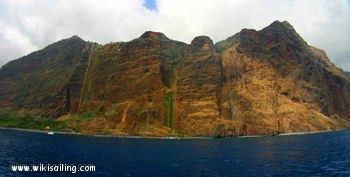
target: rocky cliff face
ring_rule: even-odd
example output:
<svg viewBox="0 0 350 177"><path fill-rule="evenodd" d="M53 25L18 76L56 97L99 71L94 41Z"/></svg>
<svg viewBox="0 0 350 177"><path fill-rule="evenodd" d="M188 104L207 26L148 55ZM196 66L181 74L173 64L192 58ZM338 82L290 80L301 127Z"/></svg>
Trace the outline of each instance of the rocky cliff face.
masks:
<svg viewBox="0 0 350 177"><path fill-rule="evenodd" d="M159 130L161 135L165 131L169 131L166 127L172 127L173 121L173 107L172 109L173 92L172 88L175 77L175 71L186 44L168 39L164 34L151 32L146 32L139 38L126 43L113 43L98 47L95 51L88 71L86 87L83 98L83 104L82 111L96 111L102 114L107 118L115 123L116 128L128 132L147 132L151 126L160 127L164 127Z"/></svg>
<svg viewBox="0 0 350 177"><path fill-rule="evenodd" d="M309 45L299 36L288 22L280 22L276 21L269 26L259 31L245 29L234 36L216 44L221 54L225 79L223 91L223 111L228 110L223 116L239 122L235 129L240 134L274 134L284 132L292 132L316 130L336 129L343 126L338 116L349 120L349 112L347 108L349 105L349 80L329 61L324 52Z"/></svg>
<svg viewBox="0 0 350 177"><path fill-rule="evenodd" d="M52 44L44 49L9 63L0 70L0 96L1 112L30 112L34 114L45 114L57 117L67 114L81 114L85 112L95 112L98 124L88 124L87 129L112 129L115 134L123 133L135 135L170 136L174 135L193 136L209 136L270 135L282 133L342 129L349 128L350 112L350 80L337 68L331 62L323 51L307 44L288 22L276 21L260 31L246 29L214 45L212 40L206 36L196 37L188 44L172 40L161 33L148 31L133 41L112 43L104 45L89 43L75 37Z"/></svg>
<svg viewBox="0 0 350 177"><path fill-rule="evenodd" d="M203 36L195 37L182 57L177 70L175 95L175 124L177 129L186 134L195 135L206 135L213 134L214 126L212 123L220 118L220 105L221 107L220 99L220 95L223 77L222 72L222 66L219 57L214 48L213 42L209 37Z"/></svg>

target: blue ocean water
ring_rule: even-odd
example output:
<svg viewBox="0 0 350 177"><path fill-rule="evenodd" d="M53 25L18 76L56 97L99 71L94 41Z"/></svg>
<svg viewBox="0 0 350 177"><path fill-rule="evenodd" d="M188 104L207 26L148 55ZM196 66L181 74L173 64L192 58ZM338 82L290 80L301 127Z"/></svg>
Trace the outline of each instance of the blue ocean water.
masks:
<svg viewBox="0 0 350 177"><path fill-rule="evenodd" d="M244 138L209 139L145 139L95 137L68 135L49 135L41 133L26 132L0 129L0 176L131 176L139 177L144 176L232 176L350 176L350 131L342 131L303 135L268 137ZM62 163L79 165L80 164L92 164L96 166L96 172L78 172L74 173L68 172L12 172L10 164L37 164L39 163L57 164Z"/></svg>

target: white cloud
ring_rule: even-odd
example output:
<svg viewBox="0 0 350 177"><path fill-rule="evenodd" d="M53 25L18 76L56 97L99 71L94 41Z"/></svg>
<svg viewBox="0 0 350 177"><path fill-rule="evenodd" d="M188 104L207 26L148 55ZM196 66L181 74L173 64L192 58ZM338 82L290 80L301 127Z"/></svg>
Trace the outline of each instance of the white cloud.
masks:
<svg viewBox="0 0 350 177"><path fill-rule="evenodd" d="M31 43L30 39L15 28L6 27L2 24L0 22L0 35L1 33L0 40L0 66L1 66L7 62L9 58L13 57L14 56L20 56L24 54L28 53L32 51L37 50L37 47Z"/></svg>
<svg viewBox="0 0 350 177"><path fill-rule="evenodd" d="M258 0L235 0L157 0L157 11L152 11L143 7L144 0L106 0L102 1L96 0L73 0L69 1L63 0L48 1L38 0L0 0L0 66L9 60L17 58L63 38L69 37L76 34L87 40L95 41L101 43L106 43L114 41L127 41L139 37L143 32L148 30L161 31L171 38L189 43L197 35L208 35L215 41L222 40L238 32L243 28L249 28L260 29L276 20L288 20L308 43L317 47L324 49L335 63L346 70L350 70L350 62L347 58L350 54L350 5L346 0L283 0L279 1L269 0L262 1Z"/></svg>

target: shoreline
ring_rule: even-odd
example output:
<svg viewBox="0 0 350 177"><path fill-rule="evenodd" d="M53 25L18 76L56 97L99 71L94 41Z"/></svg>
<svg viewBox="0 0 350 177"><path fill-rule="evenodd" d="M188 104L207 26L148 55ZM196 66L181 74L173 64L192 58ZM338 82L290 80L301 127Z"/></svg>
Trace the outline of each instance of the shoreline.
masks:
<svg viewBox="0 0 350 177"><path fill-rule="evenodd" d="M320 130L322 131L317 131L301 132L297 132L283 133L276 136L283 136L298 135L313 134L324 133L328 132L343 131L341 130ZM342 129L345 130L347 129Z"/></svg>
<svg viewBox="0 0 350 177"><path fill-rule="evenodd" d="M139 139L165 139L169 140L174 139L222 139L224 138L206 137L174 137L170 136L166 137L162 137L142 136L122 135L93 135L85 134L70 132L53 131L47 130L27 129L23 128L7 127L0 127L0 130L11 130L27 132L39 133L48 134L49 132L53 132L54 134L67 135L87 136L92 137L103 137L118 138ZM277 135L249 135L245 136L225 137L226 138L251 138L268 137L289 136L301 135L314 134L331 132L338 131L342 131L340 130L325 130L323 131L318 131L300 132L296 132L284 133Z"/></svg>
<svg viewBox="0 0 350 177"><path fill-rule="evenodd" d="M50 132L54 132L54 134L61 134L76 135L84 135L82 134L71 132L66 132L54 131L46 130L30 129L21 128L11 127L0 127L0 130L14 130L28 132L39 133L43 133L48 134Z"/></svg>
<svg viewBox="0 0 350 177"><path fill-rule="evenodd" d="M213 138L214 140L214 137L174 137L170 136L166 137L146 136L140 136L122 135L97 135L99 134L93 135L89 134L85 134L70 132L53 131L47 130L28 129L23 128L7 127L0 127L0 130L12 130L26 132L39 133L48 134L49 132L53 132L54 134L67 135L85 136L92 137L102 137L119 138L138 139L211 139Z"/></svg>

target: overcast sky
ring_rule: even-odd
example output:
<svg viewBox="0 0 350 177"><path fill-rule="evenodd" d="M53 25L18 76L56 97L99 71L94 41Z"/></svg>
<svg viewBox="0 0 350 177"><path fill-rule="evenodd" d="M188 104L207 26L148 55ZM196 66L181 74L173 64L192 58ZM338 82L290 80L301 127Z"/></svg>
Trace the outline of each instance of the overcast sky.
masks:
<svg viewBox="0 0 350 177"><path fill-rule="evenodd" d="M299 33L309 44L325 50L330 58L337 66L350 71L350 0L344 0L239 0L0 0L0 66L12 60L44 47L61 39L69 37L75 34L88 41L93 41L103 44L118 41L127 41L137 38L146 30L161 31L170 38L188 43L196 36L203 35L208 35L216 42L227 38L244 28L261 29L276 20L289 21Z"/></svg>

